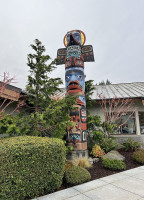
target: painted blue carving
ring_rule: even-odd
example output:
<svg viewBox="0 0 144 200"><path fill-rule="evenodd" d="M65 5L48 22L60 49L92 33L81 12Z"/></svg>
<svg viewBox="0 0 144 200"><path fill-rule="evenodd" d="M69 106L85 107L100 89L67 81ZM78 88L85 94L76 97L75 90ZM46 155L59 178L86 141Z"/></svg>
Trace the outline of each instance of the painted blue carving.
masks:
<svg viewBox="0 0 144 200"><path fill-rule="evenodd" d="M85 96L81 95L77 98L81 99L79 100L83 102L85 107L86 107L86 101Z"/></svg>
<svg viewBox="0 0 144 200"><path fill-rule="evenodd" d="M67 72L71 70L75 72L77 70L83 72L84 75L84 68L82 68L78 66L76 66L72 67L66 68L65 72Z"/></svg>
<svg viewBox="0 0 144 200"><path fill-rule="evenodd" d="M80 134L76 133L71 133L69 139L71 140L69 141L74 141L78 142L79 141L80 143L81 139Z"/></svg>
<svg viewBox="0 0 144 200"><path fill-rule="evenodd" d="M67 72L66 70L65 78L66 88L72 83L78 84L82 89L84 93L85 91L85 78L84 73L80 70L68 70Z"/></svg>
<svg viewBox="0 0 144 200"><path fill-rule="evenodd" d="M72 58L70 57L75 57L80 59L81 53L81 47L77 45L73 45L75 46L69 46L67 49L67 59Z"/></svg>
<svg viewBox="0 0 144 200"><path fill-rule="evenodd" d="M74 39L77 43L79 43L80 46L81 44L81 36L79 31L70 31L72 32L68 32L67 35L67 42L69 45L70 39L70 38L72 35ZM71 36L70 36L70 35L71 35Z"/></svg>

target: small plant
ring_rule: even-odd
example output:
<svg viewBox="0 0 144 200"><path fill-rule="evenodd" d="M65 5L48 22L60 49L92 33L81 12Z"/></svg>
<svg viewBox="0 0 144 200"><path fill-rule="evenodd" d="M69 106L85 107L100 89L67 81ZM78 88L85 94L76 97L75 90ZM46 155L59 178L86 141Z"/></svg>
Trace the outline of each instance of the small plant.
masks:
<svg viewBox="0 0 144 200"><path fill-rule="evenodd" d="M107 153L112 150L116 150L118 147L118 143L112 138L103 138L99 144L102 149Z"/></svg>
<svg viewBox="0 0 144 200"><path fill-rule="evenodd" d="M88 159L86 158L81 157L79 158L74 160L72 163L74 166L78 166L84 168L88 168L92 167L92 166Z"/></svg>
<svg viewBox="0 0 144 200"><path fill-rule="evenodd" d="M101 158L105 153L101 148L99 145L95 144L93 148L92 149L91 154L92 156L97 158Z"/></svg>
<svg viewBox="0 0 144 200"><path fill-rule="evenodd" d="M141 143L137 141L133 141L130 137L128 140L127 138L127 141L123 143L122 144L124 148L125 151L134 151L138 149L141 145Z"/></svg>
<svg viewBox="0 0 144 200"><path fill-rule="evenodd" d="M144 149L141 149L139 150L135 152L134 152L132 157L136 162L140 164L144 164Z"/></svg>
<svg viewBox="0 0 144 200"><path fill-rule="evenodd" d="M123 170L127 167L126 166L124 162L117 159L112 160L110 159L103 159L102 164L103 167L114 170Z"/></svg>
<svg viewBox="0 0 144 200"><path fill-rule="evenodd" d="M81 167L77 166L73 166L69 168L68 168L65 173L65 180L67 184L74 185L80 184L90 180L91 178L91 176L89 172L85 169Z"/></svg>

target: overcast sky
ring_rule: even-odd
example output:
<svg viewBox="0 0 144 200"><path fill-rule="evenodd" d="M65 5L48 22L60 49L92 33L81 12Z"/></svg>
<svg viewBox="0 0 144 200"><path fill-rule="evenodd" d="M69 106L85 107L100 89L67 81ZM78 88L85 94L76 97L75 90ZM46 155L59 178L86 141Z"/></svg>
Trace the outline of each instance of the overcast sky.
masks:
<svg viewBox="0 0 144 200"><path fill-rule="evenodd" d="M64 35L69 31L75 29L82 30L86 36L86 44L93 45L95 62L85 63L85 68L86 80L93 79L97 83L103 80L109 79L112 83L133 82L144 82L144 0L0 0L0 73L9 72L11 76L16 76L17 80L17 86L24 89L27 81L28 70L27 61L27 54L32 52L30 46L37 37L45 46L47 55L48 54L54 59L57 53L57 49L64 47L63 40ZM59 65L57 69L50 75L53 77L60 77L64 80L65 72L64 65Z"/></svg>

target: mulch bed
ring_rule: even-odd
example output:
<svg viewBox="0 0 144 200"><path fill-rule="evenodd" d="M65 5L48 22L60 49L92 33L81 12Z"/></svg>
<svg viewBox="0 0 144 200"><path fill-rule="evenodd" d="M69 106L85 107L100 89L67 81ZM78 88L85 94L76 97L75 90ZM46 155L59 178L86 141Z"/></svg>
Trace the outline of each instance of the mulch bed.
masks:
<svg viewBox="0 0 144 200"><path fill-rule="evenodd" d="M113 170L107 169L103 167L102 166L101 161L94 163L92 167L93 168L88 169L89 173L90 171L91 176L91 180L99 179L100 178L111 175L121 172L120 170ZM125 170L121 170L123 171L127 170L141 166L141 165L133 161L132 156L133 152L125 152L122 148L121 150L120 148L119 153L125 157L126 170L125 168ZM59 190L57 191L64 189L71 187L72 186L66 185L64 182L63 184Z"/></svg>
<svg viewBox="0 0 144 200"><path fill-rule="evenodd" d="M93 167L87 170L90 172L92 178L91 180L99 179L100 178L110 175L115 174L120 172L122 171L118 171L107 169L103 167L102 168L101 161L98 162L93 164ZM125 157L126 170L127 170L141 166L141 165L136 163L136 162L133 161L132 156L133 152L125 152L125 151L121 149L120 151L119 149L119 153Z"/></svg>

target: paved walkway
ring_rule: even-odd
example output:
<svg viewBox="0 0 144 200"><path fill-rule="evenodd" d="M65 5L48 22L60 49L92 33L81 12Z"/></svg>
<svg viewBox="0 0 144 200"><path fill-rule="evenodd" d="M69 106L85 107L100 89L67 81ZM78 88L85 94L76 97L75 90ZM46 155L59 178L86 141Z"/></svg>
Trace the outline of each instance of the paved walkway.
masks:
<svg viewBox="0 0 144 200"><path fill-rule="evenodd" d="M136 168L122 172L102 178L92 181L76 186L66 189L37 198L34 200L91 200L140 200L144 200L144 166L143 166Z"/></svg>

